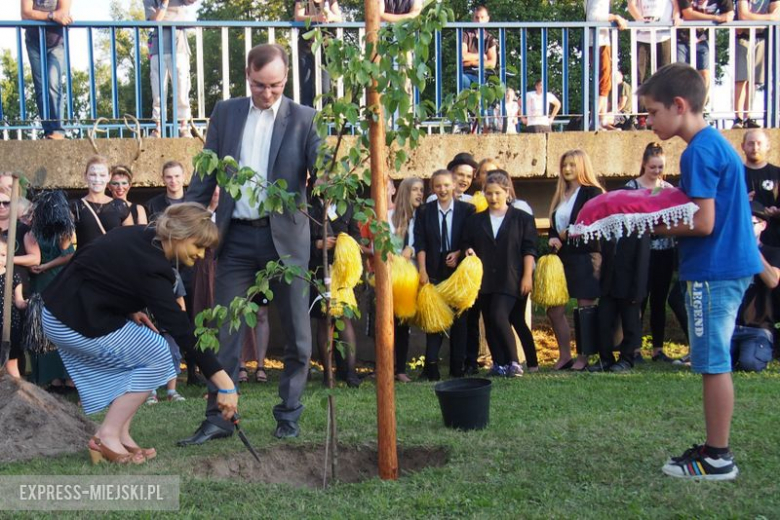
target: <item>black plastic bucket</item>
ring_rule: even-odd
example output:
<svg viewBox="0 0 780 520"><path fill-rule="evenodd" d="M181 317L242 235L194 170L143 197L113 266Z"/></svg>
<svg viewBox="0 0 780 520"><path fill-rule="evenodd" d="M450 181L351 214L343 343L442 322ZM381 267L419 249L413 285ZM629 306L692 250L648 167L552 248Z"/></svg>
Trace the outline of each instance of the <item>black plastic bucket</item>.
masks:
<svg viewBox="0 0 780 520"><path fill-rule="evenodd" d="M455 379L438 383L433 387L438 398L445 426L451 428L465 430L471 430L484 429L489 423L490 395L492 384L490 380L478 378L465 378L463 379Z"/></svg>

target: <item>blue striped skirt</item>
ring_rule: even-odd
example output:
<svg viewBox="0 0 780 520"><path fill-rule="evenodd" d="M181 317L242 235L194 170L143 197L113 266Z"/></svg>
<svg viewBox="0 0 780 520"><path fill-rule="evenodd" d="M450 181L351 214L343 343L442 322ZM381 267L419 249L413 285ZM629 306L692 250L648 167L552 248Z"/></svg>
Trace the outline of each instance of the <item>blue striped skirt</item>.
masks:
<svg viewBox="0 0 780 520"><path fill-rule="evenodd" d="M44 307L42 315L43 328L47 336L57 347L63 362L78 390L84 412L88 414L96 413L110 405L117 398L129 392L149 392L165 384L176 376L168 344L162 335L156 333L146 327L129 321L121 328L107 335L96 338L87 338L62 323Z"/></svg>

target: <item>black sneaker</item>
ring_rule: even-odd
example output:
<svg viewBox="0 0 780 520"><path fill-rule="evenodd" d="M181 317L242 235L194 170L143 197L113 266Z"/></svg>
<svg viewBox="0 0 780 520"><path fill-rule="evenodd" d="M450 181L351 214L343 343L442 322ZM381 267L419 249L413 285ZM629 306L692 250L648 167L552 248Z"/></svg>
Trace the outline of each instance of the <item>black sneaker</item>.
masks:
<svg viewBox="0 0 780 520"><path fill-rule="evenodd" d="M610 362L609 361L605 361L599 358L596 362L590 364L587 368L588 372L593 373L597 373L608 372L610 368L614 363L614 361Z"/></svg>
<svg viewBox="0 0 780 520"><path fill-rule="evenodd" d="M733 480L738 476L739 472L731 452L717 457L711 457L704 454L704 445L695 445L678 457L671 457L662 468L663 473L672 477L696 480L716 480L720 481Z"/></svg>
<svg viewBox="0 0 780 520"><path fill-rule="evenodd" d="M624 359L620 359L609 367L609 371L615 373L627 372L631 370L633 366L630 362Z"/></svg>
<svg viewBox="0 0 780 520"><path fill-rule="evenodd" d="M744 127L744 123L742 119L740 118L735 118L732 125L731 129L741 129Z"/></svg>
<svg viewBox="0 0 780 520"><path fill-rule="evenodd" d="M668 356L663 352L661 352L657 354L652 356L652 361L657 362L661 362L672 363L674 360Z"/></svg>
<svg viewBox="0 0 780 520"><path fill-rule="evenodd" d="M761 128L761 125L757 122L751 118L747 118L749 119L746 119L744 124L744 128L752 129L757 128Z"/></svg>
<svg viewBox="0 0 780 520"><path fill-rule="evenodd" d="M645 363L645 360L641 353L637 352L634 356L634 365L638 364L642 364Z"/></svg>

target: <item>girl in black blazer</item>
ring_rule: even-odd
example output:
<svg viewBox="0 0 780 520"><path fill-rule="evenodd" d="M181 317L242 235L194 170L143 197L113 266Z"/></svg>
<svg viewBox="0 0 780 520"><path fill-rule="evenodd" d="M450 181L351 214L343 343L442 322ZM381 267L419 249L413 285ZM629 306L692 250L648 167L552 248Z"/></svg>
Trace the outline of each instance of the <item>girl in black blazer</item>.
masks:
<svg viewBox="0 0 780 520"><path fill-rule="evenodd" d="M480 302L483 319L490 334L489 346L493 360L492 375L522 376L522 369L518 360L512 328L514 326L526 351L526 358L535 359L535 348L530 330L524 320L511 320L512 311L519 303L521 308L525 308L525 301L532 288L537 236L534 220L530 215L509 205L509 201L513 198L513 189L507 174L497 172L488 175L484 189L484 193L489 205L487 210L471 216L467 221L464 239L466 255L477 255L483 263L483 276L480 292Z"/></svg>
<svg viewBox="0 0 780 520"><path fill-rule="evenodd" d="M438 170L431 176L431 183L437 199L419 207L415 218L414 241L420 273L420 284L437 283L447 279L453 273L459 262L461 255L462 234L467 218L476 211L472 204L454 200L454 179L452 173L447 170ZM455 377L463 377L466 351L467 322L465 313L454 320L450 330L450 376ZM438 364L439 351L443 340L443 334L427 334L425 361L422 377L432 381L441 379ZM447 237L443 239L442 232L442 215L446 220Z"/></svg>
<svg viewBox="0 0 780 520"><path fill-rule="evenodd" d="M586 202L604 192L595 175L588 155L583 150L569 150L561 156L557 187L551 205L550 230L548 243L551 250L558 253L564 267L569 295L577 300L578 308L588 308L586 323L589 329L595 330L597 326L594 306L600 294L600 280L601 258L597 241L581 242L568 242L567 228L575 222L580 211ZM570 346L570 330L565 314L565 305L547 308L547 313L552 325L558 343L560 355L555 365L555 370L570 369L581 371L587 366L587 357L580 351L575 362L572 358ZM586 314L583 310L580 314L581 319Z"/></svg>

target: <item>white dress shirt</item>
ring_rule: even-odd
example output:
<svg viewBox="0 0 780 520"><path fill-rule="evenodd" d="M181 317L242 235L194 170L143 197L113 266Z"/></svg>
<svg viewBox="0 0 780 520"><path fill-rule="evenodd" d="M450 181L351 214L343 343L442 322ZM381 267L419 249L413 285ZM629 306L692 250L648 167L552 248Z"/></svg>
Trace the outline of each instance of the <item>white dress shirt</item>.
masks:
<svg viewBox="0 0 780 520"><path fill-rule="evenodd" d="M447 243L449 246L448 251L453 250L452 237L452 229L454 206L454 200L451 200L449 207L445 209L438 202L437 204L439 231L441 231L442 218L447 218L447 230L448 232ZM440 246L444 245L444 237L440 237Z"/></svg>
<svg viewBox="0 0 780 520"><path fill-rule="evenodd" d="M267 110L262 110L255 106L250 96L249 99L249 111L242 135L242 141L238 167L251 167L256 173L254 180L261 185L268 179L269 154L275 118L281 104L282 96ZM259 192L257 204L249 205L249 192L258 185L251 182L241 188L241 198L235 202L232 218L248 220L254 220L260 218L262 212L260 208L266 197L265 189Z"/></svg>

